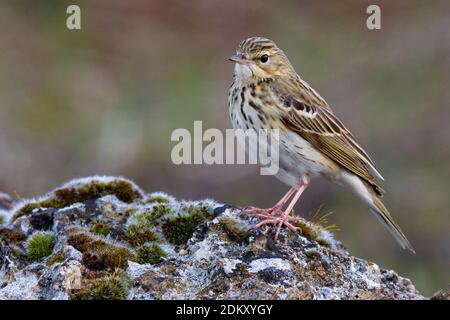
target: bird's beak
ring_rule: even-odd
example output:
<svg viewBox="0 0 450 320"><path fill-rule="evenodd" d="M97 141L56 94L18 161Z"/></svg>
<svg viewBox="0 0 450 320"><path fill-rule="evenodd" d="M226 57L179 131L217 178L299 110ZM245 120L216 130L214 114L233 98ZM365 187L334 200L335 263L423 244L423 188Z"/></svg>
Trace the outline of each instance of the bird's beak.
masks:
<svg viewBox="0 0 450 320"><path fill-rule="evenodd" d="M248 65L251 61L246 59L241 55L233 55L228 58L228 60L236 63L244 65Z"/></svg>

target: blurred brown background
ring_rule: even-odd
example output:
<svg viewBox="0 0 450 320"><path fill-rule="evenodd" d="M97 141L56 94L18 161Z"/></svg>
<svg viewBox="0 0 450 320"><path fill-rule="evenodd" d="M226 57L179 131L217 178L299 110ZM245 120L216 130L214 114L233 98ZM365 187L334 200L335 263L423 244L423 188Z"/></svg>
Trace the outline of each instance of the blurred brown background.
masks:
<svg viewBox="0 0 450 320"><path fill-rule="evenodd" d="M266 207L273 204L288 188L272 177L260 176L258 168L249 166L174 166L170 159L172 129L183 127L192 130L194 120L203 120L204 128L230 128L227 106L227 98L233 67L226 59L244 37L259 35L273 39L287 54L299 73L322 94L371 155L385 178L386 200L388 206L416 248L416 255L403 251L363 205L352 196L325 181L315 180L296 210L305 215L325 203L325 211L336 210L331 220L341 228L336 235L353 254L371 260L411 278L423 295L430 295L450 282L450 124L450 3L446 1L218 1L207 0L187 1L100 0L90 1L28 1L14 0L0 3L0 190L11 193L15 190L23 197L40 195L68 179L94 174L122 175L134 180L147 191L163 190L180 198L196 199L210 197L225 203ZM80 4L82 12L82 31L68 31L65 26L67 4ZM382 12L382 30L372 32L366 28L366 9L369 4L380 4Z"/></svg>

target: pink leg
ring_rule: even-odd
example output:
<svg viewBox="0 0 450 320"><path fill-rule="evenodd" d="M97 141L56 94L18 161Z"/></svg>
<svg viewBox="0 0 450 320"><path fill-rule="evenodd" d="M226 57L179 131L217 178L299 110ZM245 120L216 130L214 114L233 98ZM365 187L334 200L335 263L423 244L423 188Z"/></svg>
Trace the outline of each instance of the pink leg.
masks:
<svg viewBox="0 0 450 320"><path fill-rule="evenodd" d="M290 213L299 199L302 194L306 189L308 185L308 184L307 180L306 182L302 179L301 183L297 192L286 209L282 214L278 223L278 225L275 236L275 240L277 240L279 234L282 226L284 224L290 228L292 230L294 227L296 231L299 228L297 228L293 226L287 221L285 220L290 220L289 217L290 217Z"/></svg>
<svg viewBox="0 0 450 320"><path fill-rule="evenodd" d="M290 216L290 213L299 199L300 197L307 187L310 182L306 179L302 179L294 196L290 203L284 212L282 212L281 216L277 217L273 215L256 214L257 217L263 218L263 220L254 226L253 225L252 229L256 229L264 225L268 224L272 224L277 226L275 237L275 241L277 240L282 226L284 225L294 232L298 230L298 228L291 224L289 221L293 221L297 218ZM295 190L294 188L289 191Z"/></svg>
<svg viewBox="0 0 450 320"><path fill-rule="evenodd" d="M281 209L283 205L287 202L294 192L295 192L296 188L292 187L292 188L288 190L288 191L283 197L275 206Z"/></svg>
<svg viewBox="0 0 450 320"><path fill-rule="evenodd" d="M254 207L248 207L243 210L240 214L243 215L250 214L254 214L262 218L266 218L275 213L275 214L281 211L281 210L283 206L295 192L296 188L291 188L277 203L274 207L266 209L262 209Z"/></svg>

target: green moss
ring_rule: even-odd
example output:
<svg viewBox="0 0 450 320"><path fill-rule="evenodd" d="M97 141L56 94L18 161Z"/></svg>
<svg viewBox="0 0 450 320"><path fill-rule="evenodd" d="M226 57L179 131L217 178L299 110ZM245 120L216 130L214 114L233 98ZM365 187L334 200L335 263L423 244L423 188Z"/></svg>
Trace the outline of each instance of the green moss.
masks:
<svg viewBox="0 0 450 320"><path fill-rule="evenodd" d="M57 253L54 253L48 257L45 263L48 267L53 265L57 263L61 263L64 262L65 258L63 254L59 252L55 252Z"/></svg>
<svg viewBox="0 0 450 320"><path fill-rule="evenodd" d="M34 261L50 255L52 251L55 244L55 239L53 234L48 232L39 232L31 236L26 245L27 249L27 256L29 259Z"/></svg>
<svg viewBox="0 0 450 320"><path fill-rule="evenodd" d="M318 238L314 240L316 241L316 242L323 246L327 247L331 247L331 246L330 242L325 240L326 239Z"/></svg>
<svg viewBox="0 0 450 320"><path fill-rule="evenodd" d="M154 205L151 209L146 209L146 210L140 213L133 216L133 219L137 222L135 223L145 224L149 227L153 227L159 223L160 219L168 215L172 210L168 205L164 204Z"/></svg>
<svg viewBox="0 0 450 320"><path fill-rule="evenodd" d="M219 226L222 231L226 234L231 241L241 242L245 240L249 237L250 233L248 228L244 225L236 220L236 219L229 217L222 217L219 222Z"/></svg>
<svg viewBox="0 0 450 320"><path fill-rule="evenodd" d="M16 211L12 218L13 221L18 218L22 216L26 215L32 212L36 209L43 208L52 208L59 209L64 207L64 203L57 199L52 197L38 202L24 204L23 206Z"/></svg>
<svg viewBox="0 0 450 320"><path fill-rule="evenodd" d="M120 271L116 271L111 275L104 277L90 280L86 282L84 288L75 293L75 299L86 300L123 300L127 298L129 293L129 288L131 285L131 280L128 274L125 271L121 270Z"/></svg>
<svg viewBox="0 0 450 320"><path fill-rule="evenodd" d="M68 230L68 243L78 250L83 253L83 263L89 268L95 270L114 270L118 268L126 269L128 265L128 260L136 261L136 256L130 249L108 242L102 239L99 239L92 234L80 228L74 227Z"/></svg>
<svg viewBox="0 0 450 320"><path fill-rule="evenodd" d="M320 244L327 247L333 247L332 231L339 230L336 224L329 224L328 218L335 212L333 211L323 214L321 212L323 207L321 204L315 212L310 215L310 220L305 219L297 216L292 223L295 226L299 228L299 232L306 237L311 240L315 241ZM295 215L293 212L290 214Z"/></svg>
<svg viewBox="0 0 450 320"><path fill-rule="evenodd" d="M324 238L323 237L323 233L326 232L321 226L315 223L307 221L302 218L298 217L292 224L300 229L299 232L306 237L311 240L315 241L320 244L324 246L330 247L331 244Z"/></svg>
<svg viewBox="0 0 450 320"><path fill-rule="evenodd" d="M26 258L26 254L20 249L16 247L12 247L10 250L10 252L14 257L22 259L22 258Z"/></svg>
<svg viewBox="0 0 450 320"><path fill-rule="evenodd" d="M317 238L317 234L316 227L313 226L312 223L311 223L300 218L293 222L292 223L292 224L300 229L301 234L305 236L309 239L314 240Z"/></svg>
<svg viewBox="0 0 450 320"><path fill-rule="evenodd" d="M155 244L150 244L152 245L144 245L138 248L137 252L138 258L138 262L142 264L148 264L146 263L155 264L162 262L163 260L167 255L165 251L159 246Z"/></svg>
<svg viewBox="0 0 450 320"><path fill-rule="evenodd" d="M131 203L137 199L141 199L142 195L136 190L130 182L122 180L115 180L110 182L104 182L94 181L80 187L64 188L56 190L54 193L56 197L67 205L79 202L83 202L87 200L100 198L107 195L115 195L121 202Z"/></svg>
<svg viewBox="0 0 450 320"><path fill-rule="evenodd" d="M212 215L213 211L213 209L211 206L201 202L197 202L195 203L190 203L182 204L182 211L188 213L188 214L199 215L199 214L203 215L208 216Z"/></svg>
<svg viewBox="0 0 450 320"><path fill-rule="evenodd" d="M24 205L18 210L13 218L14 219L22 215L30 213L34 210L42 207L40 203L28 203Z"/></svg>
<svg viewBox="0 0 450 320"><path fill-rule="evenodd" d="M176 245L184 244L192 235L196 227L203 222L213 218L212 211L213 211L211 206L200 203L186 203L181 206L182 214L171 216L162 220L161 227L162 231L166 239L170 242Z"/></svg>
<svg viewBox="0 0 450 320"><path fill-rule="evenodd" d="M90 232L104 236L107 236L111 230L111 228L105 221L97 219L97 220L92 221L90 227Z"/></svg>
<svg viewBox="0 0 450 320"><path fill-rule="evenodd" d="M160 240L156 234L150 230L151 227L152 226L145 222L137 222L128 226L126 233L126 238L127 242L134 246L138 246L143 244L147 242L159 242Z"/></svg>
<svg viewBox="0 0 450 320"><path fill-rule="evenodd" d="M5 221L5 219L4 215L0 214L0 225L2 225Z"/></svg>
<svg viewBox="0 0 450 320"><path fill-rule="evenodd" d="M160 205L156 205L150 209L135 215L132 218L134 222L129 225L126 232L126 241L133 246L138 246L143 244L147 242L159 242L160 240L158 236L150 230L159 223L160 219L162 218L171 212L171 208L164 204Z"/></svg>
<svg viewBox="0 0 450 320"><path fill-rule="evenodd" d="M135 207L131 208L127 208L124 213L126 217L128 217L132 215L136 212L137 208L133 208Z"/></svg>
<svg viewBox="0 0 450 320"><path fill-rule="evenodd" d="M37 202L27 203L17 210L13 218L14 219L30 213L37 208L53 208L58 209L69 206L75 203L84 202L88 200L97 199L107 195L115 195L121 202L131 203L137 199L142 199L142 196L139 191L135 190L133 186L130 182L122 180L116 180L109 182L94 181L77 187L73 187L61 188L54 191L52 195L48 198Z"/></svg>
<svg viewBox="0 0 450 320"><path fill-rule="evenodd" d="M201 223L208 219L208 215L201 211L194 211L194 209L192 213L185 213L167 218L162 224L162 231L166 239L171 243L176 245L180 245L186 243L192 235L196 227Z"/></svg>
<svg viewBox="0 0 450 320"><path fill-rule="evenodd" d="M158 204L160 205L155 205L152 209L151 213L150 214L150 218L155 224L159 222L160 219L166 216L171 213L172 209L167 205L163 204Z"/></svg>
<svg viewBox="0 0 450 320"><path fill-rule="evenodd" d="M171 201L171 199L161 194L151 194L153 195L149 195L146 200L146 203L170 203Z"/></svg>

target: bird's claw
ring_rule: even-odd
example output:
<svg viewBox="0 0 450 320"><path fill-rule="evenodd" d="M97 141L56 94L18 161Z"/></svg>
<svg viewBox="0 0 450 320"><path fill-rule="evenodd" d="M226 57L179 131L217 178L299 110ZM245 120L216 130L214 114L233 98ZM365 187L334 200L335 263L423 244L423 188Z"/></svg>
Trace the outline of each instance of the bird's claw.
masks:
<svg viewBox="0 0 450 320"><path fill-rule="evenodd" d="M283 225L287 227L289 229L294 232L296 232L301 228L299 228L295 226L290 222L298 220L297 219L297 218L293 216L284 213L279 216L257 214L254 216L264 219L250 228L254 231L258 229L264 225L271 224L276 226L275 241L277 241L280 232Z"/></svg>
<svg viewBox="0 0 450 320"><path fill-rule="evenodd" d="M270 208L268 208L264 209L250 206L245 208L238 214L241 215L246 215L265 216L263 217L278 215L282 213L281 208L277 206Z"/></svg>

